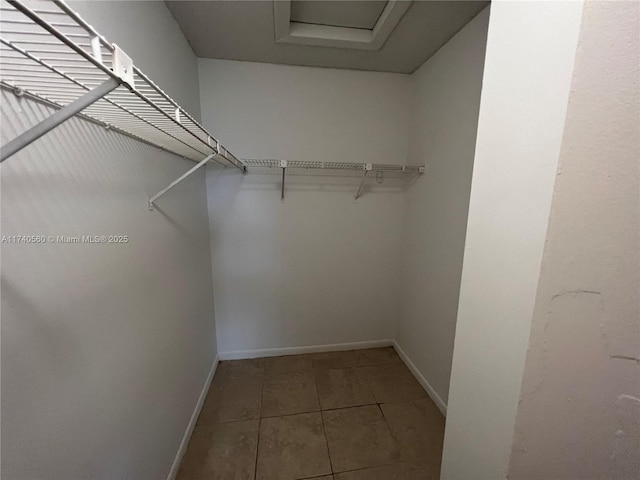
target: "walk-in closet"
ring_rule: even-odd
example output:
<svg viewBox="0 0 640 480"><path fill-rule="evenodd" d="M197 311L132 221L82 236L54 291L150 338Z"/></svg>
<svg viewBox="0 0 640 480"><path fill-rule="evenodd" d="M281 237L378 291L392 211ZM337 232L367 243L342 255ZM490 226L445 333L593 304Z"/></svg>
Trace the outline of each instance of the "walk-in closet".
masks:
<svg viewBox="0 0 640 480"><path fill-rule="evenodd" d="M378 0L120 1L0 0L1 476L7 480L450 480L635 478L640 468L638 184L640 3L591 1Z"/></svg>

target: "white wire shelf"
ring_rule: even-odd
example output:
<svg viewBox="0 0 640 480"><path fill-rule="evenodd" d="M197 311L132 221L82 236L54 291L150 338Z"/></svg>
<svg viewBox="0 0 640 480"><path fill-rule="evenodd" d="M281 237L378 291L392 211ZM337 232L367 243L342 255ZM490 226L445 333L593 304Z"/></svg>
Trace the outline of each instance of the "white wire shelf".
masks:
<svg viewBox="0 0 640 480"><path fill-rule="evenodd" d="M133 64L125 76L118 72L120 67L119 49L94 30L63 2L35 0L26 2L2 0L0 4L0 84L5 88L12 88L18 94L24 92L53 106L64 107L111 79L118 80L119 86L84 108L81 115L191 160L198 161L214 153L213 160L223 165L232 165L244 170L243 163L221 145L209 132Z"/></svg>
<svg viewBox="0 0 640 480"><path fill-rule="evenodd" d="M424 166L403 165L393 164L359 163L355 162L336 162L330 161L326 162L312 161L286 161L285 168L292 169L308 170L312 169L342 171L348 174L348 172L361 173L368 170L375 172L385 172L403 174L420 174L424 172ZM243 164L251 171L252 168L261 170L266 169L275 169L282 168L282 164L283 160L273 159L243 159Z"/></svg>
<svg viewBox="0 0 640 480"><path fill-rule="evenodd" d="M281 200L285 199L285 183L287 172L291 174L318 175L337 176L358 176L361 180L355 196L355 201L360 197L368 174L373 173L381 184L385 176L400 177L405 177L409 175L415 176L423 174L425 170L424 166L346 162L338 162L330 161L326 162L312 161L294 161L274 159L242 159L248 172L267 173L277 173L281 175Z"/></svg>
<svg viewBox="0 0 640 480"><path fill-rule="evenodd" d="M269 159L239 159L230 152L187 112L145 75L117 45L109 42L61 0L0 0L0 87L57 109L51 116L21 134L0 149L1 162L74 115L100 124L147 143L197 162L196 166L149 200L149 207L153 208L155 201L188 176L211 161L225 167L230 165L245 173L250 169L257 172L279 172L282 176L282 196L284 200L285 172L317 174L328 172L341 176L363 176L355 199L360 196L367 174L374 173L378 177L388 174L403 177L407 174L418 175L424 173L424 166L341 162L312 162Z"/></svg>

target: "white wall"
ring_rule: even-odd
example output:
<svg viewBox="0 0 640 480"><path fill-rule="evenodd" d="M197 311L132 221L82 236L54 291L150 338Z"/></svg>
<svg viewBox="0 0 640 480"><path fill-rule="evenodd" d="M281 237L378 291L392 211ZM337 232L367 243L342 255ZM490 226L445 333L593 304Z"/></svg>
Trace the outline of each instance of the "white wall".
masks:
<svg viewBox="0 0 640 480"><path fill-rule="evenodd" d="M405 207L402 256L403 267L402 292L402 314L398 325L397 342L439 396L441 406L447 402L466 225L482 78L489 11L487 7L411 76L414 84L413 107L409 145L409 163L426 165L426 173L420 181L412 184L407 193Z"/></svg>
<svg viewBox="0 0 640 480"><path fill-rule="evenodd" d="M208 177L209 207L219 352L230 352L387 339L393 338L400 309L400 258L403 196L401 188L390 180L366 193L356 204L353 198L360 178L335 179L288 177L285 202L280 201L280 182L278 176L249 174L245 177L235 172L221 174L211 171ZM200 84L204 125L241 158L282 158L291 160L402 163L406 160L411 88L409 76L403 75L200 59Z"/></svg>
<svg viewBox="0 0 640 480"><path fill-rule="evenodd" d="M508 2L492 2L482 89L454 349L441 478L491 480L506 478L516 412L556 170L559 155L582 9L582 2Z"/></svg>
<svg viewBox="0 0 640 480"><path fill-rule="evenodd" d="M200 106L196 57L177 23L163 1L155 0L139 1L135 0L119 1L85 0L71 0L66 3L109 41L118 45L131 57L134 63L162 89L196 119L200 119Z"/></svg>
<svg viewBox="0 0 640 480"><path fill-rule="evenodd" d="M2 235L128 235L127 244L2 244L1 362L2 366L2 478L6 480L91 478L96 479L166 479L216 353L204 171L192 177L158 202L160 207L151 213L147 208L147 199L194 164L75 117L1 164L2 207L1 216ZM9 140L50 113L47 108L3 91L1 105L2 143ZM147 57L144 64L159 72L173 70L171 57L159 64ZM129 21L102 5L101 20ZM164 30L167 41L185 42ZM139 41L154 41L140 30ZM159 5L149 3L151 19Z"/></svg>
<svg viewBox="0 0 640 480"><path fill-rule="evenodd" d="M640 470L640 291L639 226L640 92L638 84L640 60L639 4L635 2L586 2L566 122L522 387L509 473L510 479L587 478L637 479Z"/></svg>

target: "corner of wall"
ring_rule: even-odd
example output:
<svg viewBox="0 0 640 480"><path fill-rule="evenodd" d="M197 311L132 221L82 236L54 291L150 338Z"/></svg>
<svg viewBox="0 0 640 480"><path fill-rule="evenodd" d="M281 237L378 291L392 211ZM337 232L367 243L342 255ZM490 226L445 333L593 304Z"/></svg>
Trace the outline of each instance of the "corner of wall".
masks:
<svg viewBox="0 0 640 480"><path fill-rule="evenodd" d="M178 473L181 462L185 454L194 429L203 406L219 362L219 356L216 354L212 365L204 384L184 434L168 475L166 480L174 480Z"/></svg>
<svg viewBox="0 0 640 480"><path fill-rule="evenodd" d="M582 11L582 2L494 2L491 8L469 211L456 329L441 476L450 479L506 479L528 340L565 120Z"/></svg>
<svg viewBox="0 0 640 480"><path fill-rule="evenodd" d="M411 75L412 95L408 153L408 164L426 164L426 172L421 180L410 186L404 198L401 271L402 300L400 317L396 323L395 340L401 355L439 407L445 413L456 320L458 298L477 125L489 12L487 6Z"/></svg>

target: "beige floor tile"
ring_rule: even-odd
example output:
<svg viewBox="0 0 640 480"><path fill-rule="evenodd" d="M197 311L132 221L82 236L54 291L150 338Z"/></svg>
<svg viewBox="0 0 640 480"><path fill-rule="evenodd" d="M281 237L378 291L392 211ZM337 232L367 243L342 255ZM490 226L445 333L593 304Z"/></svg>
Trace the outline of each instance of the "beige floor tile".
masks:
<svg viewBox="0 0 640 480"><path fill-rule="evenodd" d="M179 480L211 479L216 480L253 480L254 471L258 480L438 480L444 433L444 418L391 347L360 350L221 362L207 397L179 473Z"/></svg>
<svg viewBox="0 0 640 480"><path fill-rule="evenodd" d="M323 410L365 405L375 404L376 402L374 397L364 380L360 378L352 368L345 369L320 369L316 371L315 376L320 405Z"/></svg>
<svg viewBox="0 0 640 480"><path fill-rule="evenodd" d="M365 366L389 364L402 362L392 347L385 347L383 348L377 348L356 350L329 352L324 352L310 355L314 368L343 368Z"/></svg>
<svg viewBox="0 0 640 480"><path fill-rule="evenodd" d="M255 420L216 424L211 427L197 426L194 430L186 453L183 459L177 478L179 480L253 480L255 471L255 465L257 449L259 421Z"/></svg>
<svg viewBox="0 0 640 480"><path fill-rule="evenodd" d="M424 464L433 476L438 476L441 461L445 424L445 419L436 406L428 397L410 403L394 404L382 404L381 408L393 435L398 441L402 458L405 462Z"/></svg>
<svg viewBox="0 0 640 480"><path fill-rule="evenodd" d="M229 377L225 376L219 377L216 373L197 422L198 425L207 425L217 422L227 422L260 418L260 412L263 377Z"/></svg>
<svg viewBox="0 0 640 480"><path fill-rule="evenodd" d="M402 361L393 347L384 347L382 348L377 348L357 350L355 351L358 358L357 365L353 366L362 366L379 365L393 363L397 363Z"/></svg>
<svg viewBox="0 0 640 480"><path fill-rule="evenodd" d="M353 366L355 356L352 351L336 351L334 352L326 352L311 354L308 356L311 358L314 370L332 368L347 368Z"/></svg>
<svg viewBox="0 0 640 480"><path fill-rule="evenodd" d="M220 377L237 376L261 376L265 374L265 358L258 358L256 359L235 360L227 361L221 361L218 365L216 371L216 376Z"/></svg>
<svg viewBox="0 0 640 480"><path fill-rule="evenodd" d="M256 480L292 480L332 474L323 427L321 413L306 413L297 415L261 419L260 429Z"/></svg>
<svg viewBox="0 0 640 480"><path fill-rule="evenodd" d="M426 393L422 387L404 364L396 363L374 366L360 367L356 368L356 372L368 385L378 403L397 403L408 402L427 397Z"/></svg>
<svg viewBox="0 0 640 480"><path fill-rule="evenodd" d="M320 406L313 374L309 373L293 373L266 378L263 387L261 417L269 417L287 415L317 411L320 411Z"/></svg>
<svg viewBox="0 0 640 480"><path fill-rule="evenodd" d="M334 474L334 480L437 480L438 477L433 477L427 472L423 466L402 464L390 465Z"/></svg>
<svg viewBox="0 0 640 480"><path fill-rule="evenodd" d="M266 375L280 375L288 373L312 372L312 359L307 355L289 355L291 356L270 357L265 359Z"/></svg>
<svg viewBox="0 0 640 480"><path fill-rule="evenodd" d="M374 405L326 411L322 412L328 446L334 473L343 471L359 469L394 463L400 460L396 442L392 435L379 407Z"/></svg>

